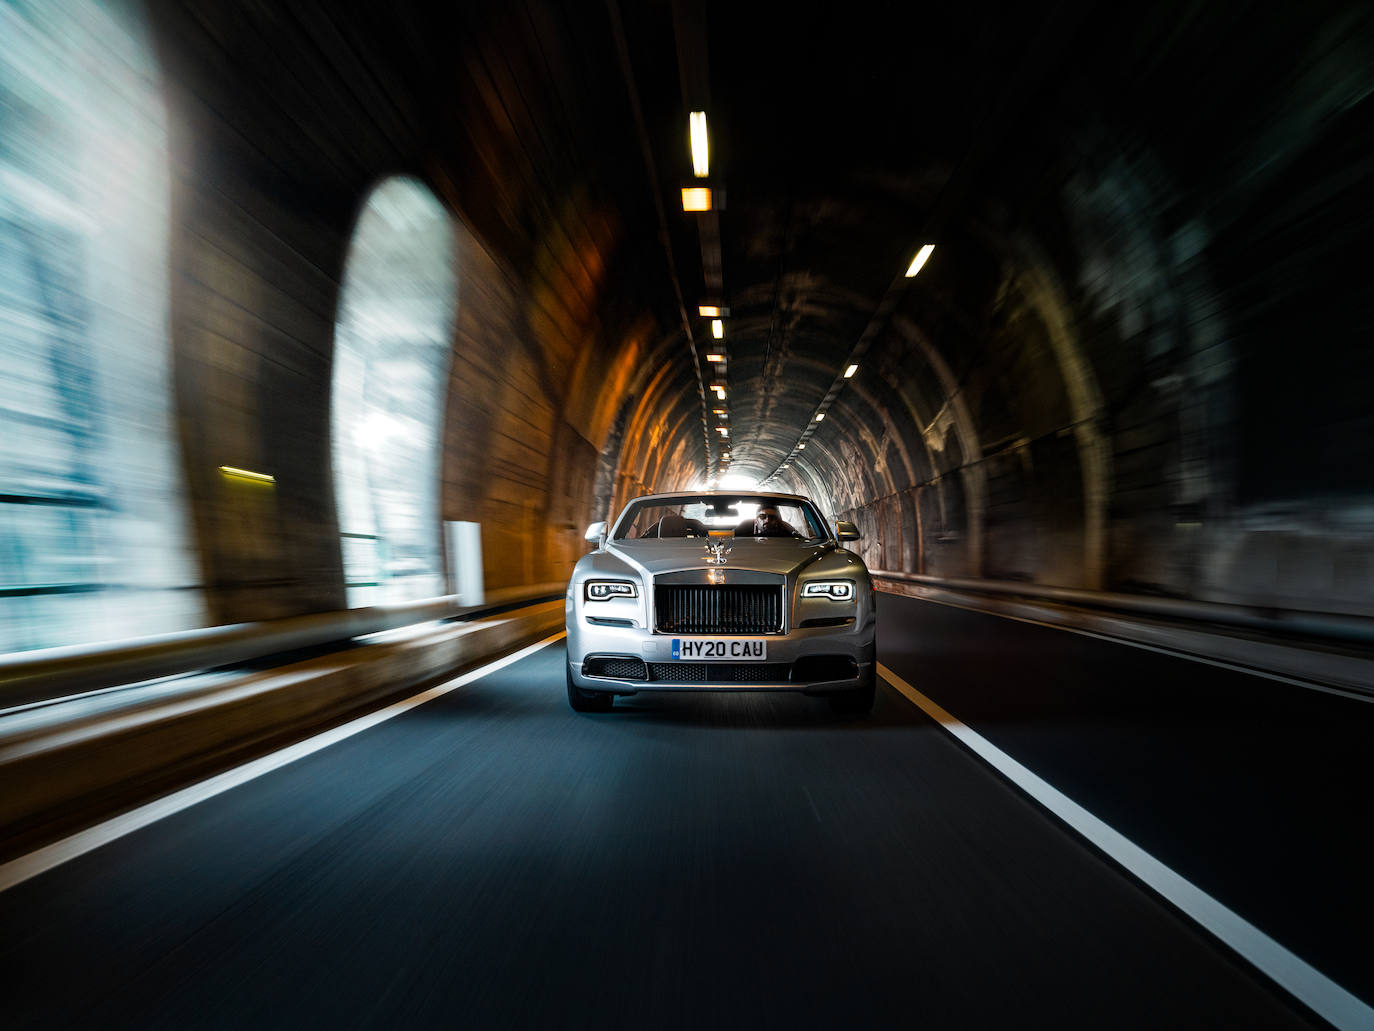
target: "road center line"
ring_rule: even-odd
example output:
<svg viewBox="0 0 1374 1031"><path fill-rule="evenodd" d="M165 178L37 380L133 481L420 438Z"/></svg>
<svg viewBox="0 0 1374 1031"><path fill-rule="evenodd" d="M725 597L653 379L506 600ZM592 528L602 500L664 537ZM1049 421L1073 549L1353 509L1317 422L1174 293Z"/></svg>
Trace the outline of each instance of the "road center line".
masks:
<svg viewBox="0 0 1374 1031"><path fill-rule="evenodd" d="M1374 1027L1374 1009L1279 944L1272 938L1178 874L1072 800L935 703L887 667L879 663L878 670L883 679L979 757L1125 869L1259 969L1273 981L1333 1025L1343 1029L1366 1029Z"/></svg>
<svg viewBox="0 0 1374 1031"><path fill-rule="evenodd" d="M12 887L135 831L321 750L508 666L563 638L566 632L561 631L540 641L413 696L183 789L0 865L0 893Z"/></svg>

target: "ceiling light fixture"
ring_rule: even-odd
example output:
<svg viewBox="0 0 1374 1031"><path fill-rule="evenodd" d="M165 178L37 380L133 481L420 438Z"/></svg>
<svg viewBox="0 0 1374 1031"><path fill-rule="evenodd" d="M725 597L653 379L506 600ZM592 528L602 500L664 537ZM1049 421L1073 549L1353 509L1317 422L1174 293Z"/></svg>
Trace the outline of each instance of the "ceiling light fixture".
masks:
<svg viewBox="0 0 1374 1031"><path fill-rule="evenodd" d="M725 400L726 396L726 392L724 386L718 385L713 385L711 389L715 392L719 400Z"/></svg>
<svg viewBox="0 0 1374 1031"><path fill-rule="evenodd" d="M714 353L708 353L706 356L706 361L714 363L722 363L726 360L724 354Z"/></svg>
<svg viewBox="0 0 1374 1031"><path fill-rule="evenodd" d="M712 191L708 188L681 188L683 211L688 212L702 212L712 210Z"/></svg>
<svg viewBox="0 0 1374 1031"><path fill-rule="evenodd" d="M912 278L919 272L929 258L934 249L934 244L925 244L920 249L911 263L905 274L905 278Z"/></svg>
<svg viewBox="0 0 1374 1031"><path fill-rule="evenodd" d="M852 377L858 369L858 364L850 364L843 375L843 378L847 379Z"/></svg>
<svg viewBox="0 0 1374 1031"><path fill-rule="evenodd" d="M709 154L706 117L704 111L694 111L689 113L689 125L690 141L694 174L698 178L706 178L709 173Z"/></svg>
<svg viewBox="0 0 1374 1031"><path fill-rule="evenodd" d="M822 422L825 418L825 413L818 413L815 417L815 422Z"/></svg>
<svg viewBox="0 0 1374 1031"><path fill-rule="evenodd" d="M719 319L714 319L711 324L712 334L715 339L723 339L723 322Z"/></svg>

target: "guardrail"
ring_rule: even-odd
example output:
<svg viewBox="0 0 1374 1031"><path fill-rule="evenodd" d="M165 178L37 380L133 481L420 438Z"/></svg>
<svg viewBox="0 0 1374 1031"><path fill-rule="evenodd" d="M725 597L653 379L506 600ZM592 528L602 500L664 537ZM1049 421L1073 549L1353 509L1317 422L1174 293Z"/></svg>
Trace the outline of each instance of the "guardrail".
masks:
<svg viewBox="0 0 1374 1031"><path fill-rule="evenodd" d="M377 606L183 631L112 643L51 648L0 656L0 707L10 707L64 696L246 662L269 655L347 641L360 636L436 620L470 618L502 608L562 597L567 584L559 582L487 591L482 605L460 605L457 594L388 606Z"/></svg>
<svg viewBox="0 0 1374 1031"><path fill-rule="evenodd" d="M1146 615L1299 636L1322 638L1343 643L1374 644L1374 619L1350 615L1185 600L1037 585L1029 583L971 578L946 578L902 572L870 570L874 578L909 582L946 590L1017 597L1059 602L1090 608Z"/></svg>

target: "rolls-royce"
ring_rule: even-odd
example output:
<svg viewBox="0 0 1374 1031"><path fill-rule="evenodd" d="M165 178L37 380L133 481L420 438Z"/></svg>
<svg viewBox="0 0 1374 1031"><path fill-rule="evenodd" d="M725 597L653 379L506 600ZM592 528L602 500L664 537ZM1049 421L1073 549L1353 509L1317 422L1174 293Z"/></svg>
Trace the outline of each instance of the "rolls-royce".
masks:
<svg viewBox="0 0 1374 1031"><path fill-rule="evenodd" d="M860 536L853 523L840 521L832 528L812 501L800 495L756 492L704 491L643 496L630 501L612 525L593 523L585 537L597 547L576 564L566 595L567 691L570 706L580 712L607 711L617 697L645 691L792 691L825 696L837 712L869 712L875 691L875 610L871 578L861 558L844 546Z"/></svg>

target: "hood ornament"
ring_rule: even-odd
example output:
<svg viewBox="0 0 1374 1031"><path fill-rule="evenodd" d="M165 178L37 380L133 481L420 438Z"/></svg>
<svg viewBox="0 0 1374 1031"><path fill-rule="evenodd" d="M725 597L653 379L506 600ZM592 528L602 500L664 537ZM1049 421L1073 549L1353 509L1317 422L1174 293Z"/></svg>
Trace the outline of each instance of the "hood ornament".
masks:
<svg viewBox="0 0 1374 1031"><path fill-rule="evenodd" d="M722 565L727 561L726 557L732 549L731 547L722 542L715 542L704 545L705 549L709 554L706 560L707 564Z"/></svg>

